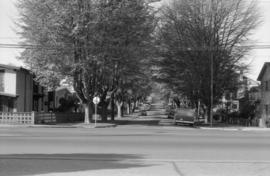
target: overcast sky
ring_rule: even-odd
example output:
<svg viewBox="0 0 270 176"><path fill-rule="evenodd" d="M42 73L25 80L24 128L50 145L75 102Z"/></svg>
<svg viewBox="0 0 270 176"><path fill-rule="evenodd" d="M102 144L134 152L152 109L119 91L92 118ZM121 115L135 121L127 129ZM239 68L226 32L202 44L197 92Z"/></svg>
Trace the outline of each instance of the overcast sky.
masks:
<svg viewBox="0 0 270 176"><path fill-rule="evenodd" d="M16 33L14 22L18 16L18 13L16 9L14 4L15 4L17 0L0 0L0 44L15 44L19 42L19 37ZM263 22L261 26L256 30L253 37L254 41L256 41L255 45L270 45L270 0L258 0L259 4L259 9L261 12ZM251 70L248 76L256 80L259 73L264 62L270 62L270 48L268 49L257 49L252 51L248 57L250 61L250 66ZM23 66L23 62L16 59L18 57L21 50L15 49L0 48L0 63L5 64L10 64L19 66Z"/></svg>

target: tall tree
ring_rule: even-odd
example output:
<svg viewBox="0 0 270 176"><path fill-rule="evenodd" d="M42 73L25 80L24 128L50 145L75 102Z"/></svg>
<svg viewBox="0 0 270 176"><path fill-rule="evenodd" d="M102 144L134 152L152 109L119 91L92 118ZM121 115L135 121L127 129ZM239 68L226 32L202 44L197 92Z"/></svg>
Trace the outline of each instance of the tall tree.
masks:
<svg viewBox="0 0 270 176"><path fill-rule="evenodd" d="M153 29L153 16L148 2L141 1L121 0L103 0L99 1L93 0L77 0L73 1L55 0L21 0L18 5L21 13L21 21L20 25L22 30L21 35L25 40L24 45L30 46L23 52L21 57L26 63L35 73L39 81L47 86L51 82L53 87L62 79L67 77L72 79L74 88L79 98L85 109L85 123L89 123L89 119L92 115L93 107L92 100L94 96L100 96L103 109L102 119L107 120L107 108L110 96L120 85L121 80L131 79L131 76L138 73L142 64L142 58L147 56L149 42L151 38L151 33Z"/></svg>
<svg viewBox="0 0 270 176"><path fill-rule="evenodd" d="M163 8L160 18L159 28L157 34L160 57L157 61L159 69L158 80L164 82L169 85L171 89L186 96L196 105L199 99L205 105L210 113L211 95L211 68L213 71L213 95L214 103L218 103L225 90L234 89L237 72L244 67L244 57L250 49L249 47L242 47L248 40L251 33L259 23L258 16L258 12L254 2L249 3L243 0L173 0L171 4Z"/></svg>
<svg viewBox="0 0 270 176"><path fill-rule="evenodd" d="M21 11L21 20L22 36L26 39L24 44L33 45L33 48L29 48L24 51L21 58L33 69L36 71L37 78L44 78L40 81L48 79L48 75L47 72L56 73L60 79L64 77L73 77L73 86L85 109L85 123L89 123L89 117L91 117L92 111L92 100L93 96L103 89L103 82L110 79L104 75L109 72L107 65L105 64L106 60L98 55L98 49L95 45L95 40L99 37L95 33L97 27L96 23L98 18L97 4L93 1L85 1L81 0L71 1L33 0L25 1L23 0L18 4Z"/></svg>

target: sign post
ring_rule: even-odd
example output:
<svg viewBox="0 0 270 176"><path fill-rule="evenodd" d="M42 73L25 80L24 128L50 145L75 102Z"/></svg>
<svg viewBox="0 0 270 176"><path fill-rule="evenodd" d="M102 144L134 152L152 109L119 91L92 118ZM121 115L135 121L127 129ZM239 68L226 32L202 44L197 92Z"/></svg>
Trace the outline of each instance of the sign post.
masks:
<svg viewBox="0 0 270 176"><path fill-rule="evenodd" d="M98 97L94 97L93 100L93 102L95 106L95 126L96 128L97 118L97 106L99 103L100 102L100 98Z"/></svg>

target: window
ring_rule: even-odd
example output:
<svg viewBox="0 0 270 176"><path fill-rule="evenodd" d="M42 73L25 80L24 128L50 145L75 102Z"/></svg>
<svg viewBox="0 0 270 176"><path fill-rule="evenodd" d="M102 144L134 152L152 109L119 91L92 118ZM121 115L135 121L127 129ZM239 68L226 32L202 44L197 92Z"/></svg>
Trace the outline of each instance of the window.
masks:
<svg viewBox="0 0 270 176"><path fill-rule="evenodd" d="M0 70L0 92L4 92L4 70Z"/></svg>
<svg viewBox="0 0 270 176"><path fill-rule="evenodd" d="M268 115L269 113L269 106L267 105L265 105L265 114Z"/></svg>

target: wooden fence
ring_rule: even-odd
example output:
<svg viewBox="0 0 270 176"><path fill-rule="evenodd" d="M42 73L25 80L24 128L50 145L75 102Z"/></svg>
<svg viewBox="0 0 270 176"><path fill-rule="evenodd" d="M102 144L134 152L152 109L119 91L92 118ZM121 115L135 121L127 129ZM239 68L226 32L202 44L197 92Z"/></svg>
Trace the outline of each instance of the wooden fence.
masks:
<svg viewBox="0 0 270 176"><path fill-rule="evenodd" d="M30 112L0 112L0 124L34 124L34 118L35 120L34 113Z"/></svg>
<svg viewBox="0 0 270 176"><path fill-rule="evenodd" d="M45 112L35 112L35 124L48 124L65 123L82 122L84 118L84 113L62 113L58 112L54 113L49 112L43 113Z"/></svg>

